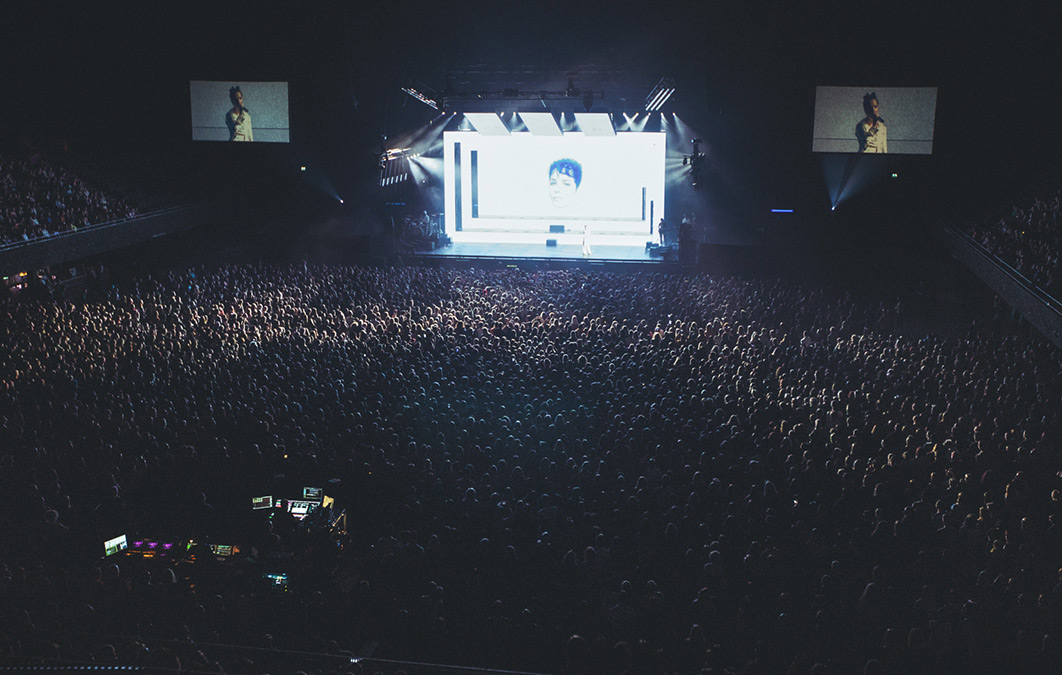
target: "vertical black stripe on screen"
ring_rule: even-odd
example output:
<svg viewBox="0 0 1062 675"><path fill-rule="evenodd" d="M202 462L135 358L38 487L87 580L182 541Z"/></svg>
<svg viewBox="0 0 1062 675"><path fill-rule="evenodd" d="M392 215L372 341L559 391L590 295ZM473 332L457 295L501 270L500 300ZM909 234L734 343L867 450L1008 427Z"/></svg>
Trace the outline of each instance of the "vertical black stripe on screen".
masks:
<svg viewBox="0 0 1062 675"><path fill-rule="evenodd" d="M461 145L459 142L454 144L454 180L456 209L455 214L455 231L462 231L462 208L461 175Z"/></svg>
<svg viewBox="0 0 1062 675"><path fill-rule="evenodd" d="M472 150L470 154L471 199L472 218L478 218L478 150Z"/></svg>

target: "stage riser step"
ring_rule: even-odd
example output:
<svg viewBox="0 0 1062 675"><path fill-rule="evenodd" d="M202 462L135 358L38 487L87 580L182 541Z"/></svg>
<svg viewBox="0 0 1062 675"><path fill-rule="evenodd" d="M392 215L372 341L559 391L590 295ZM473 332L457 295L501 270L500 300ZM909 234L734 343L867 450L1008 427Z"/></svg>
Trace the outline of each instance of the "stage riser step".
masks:
<svg viewBox="0 0 1062 675"><path fill-rule="evenodd" d="M582 237L582 229L574 230L570 229L563 232L552 232L545 228L475 228L463 227L461 232L470 233L526 234L556 236L571 235L576 234ZM591 236L644 236L647 240L653 238L658 239L658 235L651 235L643 230L627 230L608 228L591 228L590 232Z"/></svg>
<svg viewBox="0 0 1062 675"><path fill-rule="evenodd" d="M552 234L539 232L529 233L512 232L508 233L463 231L450 234L454 242L537 244L545 245L547 239L556 240L558 245L582 245L583 235L579 233ZM600 235L592 232L589 242L591 246L599 245L604 246L626 246L643 247L650 238L645 235L626 235L622 234Z"/></svg>
<svg viewBox="0 0 1062 675"><path fill-rule="evenodd" d="M493 232L516 233L536 233L557 234L550 231L549 227L540 225L532 226L508 226L504 227L494 226L470 225L466 223L462 226L462 231L471 232ZM589 229L592 234L603 233L620 234L629 235L642 234L649 236L648 229L643 227L627 227L620 225L609 224L605 225L593 226ZM582 233L582 228L565 228L564 233L568 234L575 233Z"/></svg>

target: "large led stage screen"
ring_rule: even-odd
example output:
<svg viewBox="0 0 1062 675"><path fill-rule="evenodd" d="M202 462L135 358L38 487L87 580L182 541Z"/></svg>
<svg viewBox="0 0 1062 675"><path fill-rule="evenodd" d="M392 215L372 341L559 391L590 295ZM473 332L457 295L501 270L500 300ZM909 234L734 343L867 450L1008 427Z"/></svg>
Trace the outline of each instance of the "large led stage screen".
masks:
<svg viewBox="0 0 1062 675"><path fill-rule="evenodd" d="M587 136L579 131L547 136L521 132L504 135L484 135L471 130L444 133L445 219L448 233L465 233L466 241L475 232L479 241L501 241L544 242L547 235L569 235L590 231L597 243L643 247L651 237L652 224L664 217L664 174L666 139L665 132L624 132L603 136Z"/></svg>
<svg viewBox="0 0 1062 675"><path fill-rule="evenodd" d="M287 82L210 81L190 81L190 90L192 139L198 141L289 143L290 137Z"/></svg>
<svg viewBox="0 0 1062 675"><path fill-rule="evenodd" d="M813 152L880 154L932 154L937 92L936 87L841 87L821 86L816 89L813 141Z"/></svg>

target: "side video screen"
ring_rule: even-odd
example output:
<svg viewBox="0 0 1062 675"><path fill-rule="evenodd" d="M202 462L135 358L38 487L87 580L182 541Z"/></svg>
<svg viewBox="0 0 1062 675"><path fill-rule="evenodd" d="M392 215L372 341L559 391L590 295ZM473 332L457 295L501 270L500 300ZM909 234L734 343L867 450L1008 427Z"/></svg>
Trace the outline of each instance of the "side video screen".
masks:
<svg viewBox="0 0 1062 675"><path fill-rule="evenodd" d="M932 154L937 87L841 87L819 86L816 90L812 151L817 152L879 154Z"/></svg>
<svg viewBox="0 0 1062 675"><path fill-rule="evenodd" d="M200 141L290 143L288 82L206 81L190 81L192 140Z"/></svg>

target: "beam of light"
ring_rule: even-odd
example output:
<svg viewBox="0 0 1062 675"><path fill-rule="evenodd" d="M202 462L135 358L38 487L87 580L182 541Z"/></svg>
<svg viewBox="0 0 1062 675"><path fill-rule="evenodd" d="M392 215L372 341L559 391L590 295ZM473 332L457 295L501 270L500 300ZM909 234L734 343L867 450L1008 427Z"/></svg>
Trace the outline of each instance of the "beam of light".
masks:
<svg viewBox="0 0 1062 675"><path fill-rule="evenodd" d="M566 112L562 112L560 120L562 131L575 131L575 123L573 117Z"/></svg>
<svg viewBox="0 0 1062 675"><path fill-rule="evenodd" d="M444 175L444 160L441 158L420 156L410 159L409 166L418 184L430 178L441 182Z"/></svg>
<svg viewBox="0 0 1062 675"><path fill-rule="evenodd" d="M385 159L390 160L411 155L429 153L441 148L441 139L447 125L429 123L397 138L392 141L392 146L384 154Z"/></svg>
<svg viewBox="0 0 1062 675"><path fill-rule="evenodd" d="M300 171L298 175L299 179L312 186L316 189L334 199L339 200L338 192L329 177L320 173L319 171L309 172L305 166L299 166Z"/></svg>
<svg viewBox="0 0 1062 675"><path fill-rule="evenodd" d="M831 203L836 207L879 182L885 180L890 171L886 164L873 155L850 154L834 154L820 153L820 160Z"/></svg>
<svg viewBox="0 0 1062 675"><path fill-rule="evenodd" d="M689 181L689 167L683 164L683 159L680 155L679 157L669 156L665 161L665 182L668 188L676 186Z"/></svg>
<svg viewBox="0 0 1062 675"><path fill-rule="evenodd" d="M680 136L683 142L687 144L694 138L705 138L705 135L700 133L691 127L677 115L672 115L672 121Z"/></svg>
<svg viewBox="0 0 1062 675"><path fill-rule="evenodd" d="M792 209L770 209L771 213L792 213L795 211Z"/></svg>

